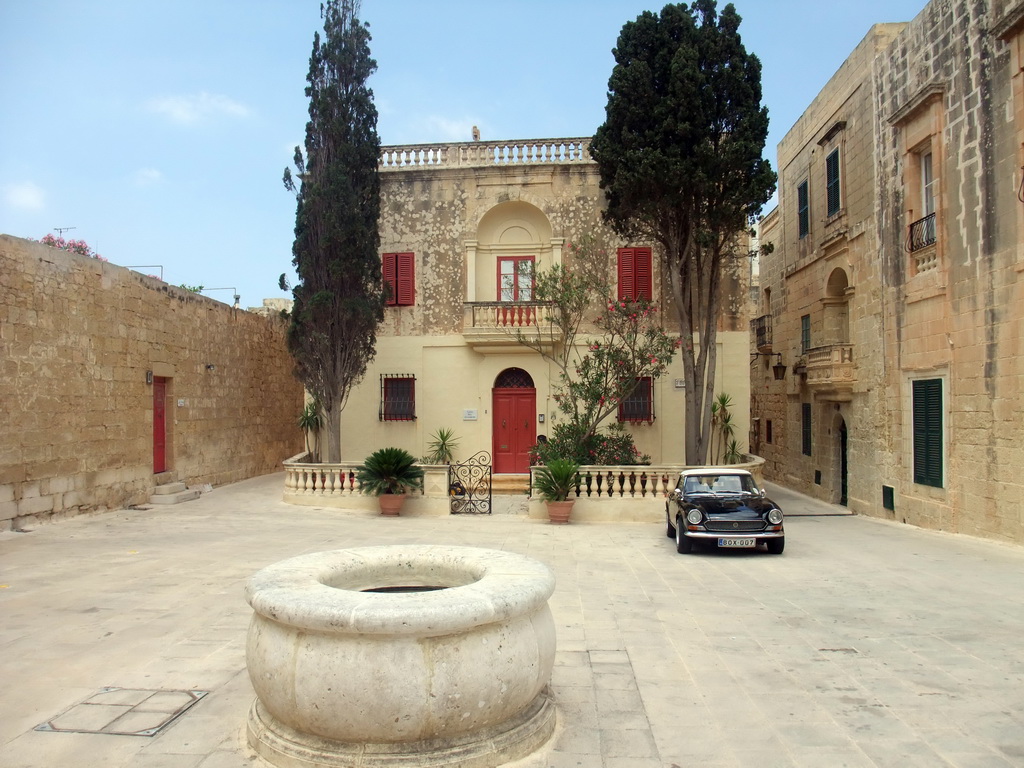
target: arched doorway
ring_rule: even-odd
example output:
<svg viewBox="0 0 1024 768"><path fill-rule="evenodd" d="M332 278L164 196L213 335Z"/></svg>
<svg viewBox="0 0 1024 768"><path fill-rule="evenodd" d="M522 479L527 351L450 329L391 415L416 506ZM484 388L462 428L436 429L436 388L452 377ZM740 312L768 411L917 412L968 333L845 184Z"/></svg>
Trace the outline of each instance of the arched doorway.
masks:
<svg viewBox="0 0 1024 768"><path fill-rule="evenodd" d="M837 473L836 481L833 491L833 500L845 507L848 503L848 435L847 426L842 416L837 415L834 425L833 432L835 436L835 449L836 453L834 465Z"/></svg>
<svg viewBox="0 0 1024 768"><path fill-rule="evenodd" d="M536 391L532 377L525 370L518 368L507 368L496 377L492 392L493 436L492 452L495 474L524 474L529 472L530 460L529 451L536 441Z"/></svg>

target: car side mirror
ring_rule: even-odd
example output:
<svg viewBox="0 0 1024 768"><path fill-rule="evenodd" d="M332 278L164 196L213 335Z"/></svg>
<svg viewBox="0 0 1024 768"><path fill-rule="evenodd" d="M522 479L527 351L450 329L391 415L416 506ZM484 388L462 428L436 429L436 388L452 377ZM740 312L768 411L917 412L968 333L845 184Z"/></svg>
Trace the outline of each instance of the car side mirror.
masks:
<svg viewBox="0 0 1024 768"><path fill-rule="evenodd" d="M675 488L671 493L671 497L675 500L679 500L682 496L682 490L679 488Z"/></svg>
<svg viewBox="0 0 1024 768"><path fill-rule="evenodd" d="M761 487L760 492L760 496L762 499L766 498L766 489Z"/></svg>

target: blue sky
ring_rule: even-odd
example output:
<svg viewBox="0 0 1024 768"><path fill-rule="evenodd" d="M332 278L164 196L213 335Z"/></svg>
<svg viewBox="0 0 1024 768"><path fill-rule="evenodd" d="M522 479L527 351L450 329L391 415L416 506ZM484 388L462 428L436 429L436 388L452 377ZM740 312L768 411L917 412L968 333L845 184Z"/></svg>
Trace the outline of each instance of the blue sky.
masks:
<svg viewBox="0 0 1024 768"><path fill-rule="evenodd" d="M307 103L303 92L313 34L321 27L317 0L0 0L0 233L37 239L59 227L75 227L64 236L83 240L112 262L162 276L168 283L237 289L243 307L259 305L263 297L283 297L276 278L290 268L295 199L281 185L281 175L304 136ZM362 0L362 18L370 23L378 69L371 81L379 114L378 132L384 145L469 139L476 124L485 140L590 136L603 120L614 44L622 25L645 10L659 10L664 3L639 0ZM775 146L873 23L911 20L926 0L736 0L744 43L762 60L764 97L772 123L766 153L775 168ZM231 304L231 290L213 291L206 295Z"/></svg>

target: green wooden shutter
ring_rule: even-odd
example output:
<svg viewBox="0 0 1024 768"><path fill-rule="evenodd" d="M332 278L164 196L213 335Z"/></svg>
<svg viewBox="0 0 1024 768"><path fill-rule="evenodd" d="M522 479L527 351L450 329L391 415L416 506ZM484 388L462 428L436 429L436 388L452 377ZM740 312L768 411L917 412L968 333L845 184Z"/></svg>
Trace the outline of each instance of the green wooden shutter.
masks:
<svg viewBox="0 0 1024 768"><path fill-rule="evenodd" d="M809 191L808 182L804 181L797 187L798 202L799 237L802 238L808 234L810 230Z"/></svg>
<svg viewBox="0 0 1024 768"><path fill-rule="evenodd" d="M943 422L942 379L929 379L913 381L913 449L914 483L943 488Z"/></svg>
<svg viewBox="0 0 1024 768"><path fill-rule="evenodd" d="M802 453L808 456L812 456L812 435L811 412L811 403L802 403L802 417L801 421L802 433Z"/></svg>
<svg viewBox="0 0 1024 768"><path fill-rule="evenodd" d="M841 208L841 200L839 150L835 149L826 159L827 215L832 216L839 212Z"/></svg>

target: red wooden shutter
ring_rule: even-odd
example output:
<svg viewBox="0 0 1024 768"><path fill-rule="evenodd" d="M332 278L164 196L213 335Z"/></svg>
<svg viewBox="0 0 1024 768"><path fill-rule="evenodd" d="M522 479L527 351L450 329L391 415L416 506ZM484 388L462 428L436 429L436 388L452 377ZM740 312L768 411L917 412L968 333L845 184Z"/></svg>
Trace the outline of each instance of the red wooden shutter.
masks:
<svg viewBox="0 0 1024 768"><path fill-rule="evenodd" d="M634 300L643 299L651 302L653 296L652 287L652 253L650 248L633 248L634 258Z"/></svg>
<svg viewBox="0 0 1024 768"><path fill-rule="evenodd" d="M382 271L383 283L389 288L389 295L387 301L387 306L406 306L414 304L414 253L388 253L382 254Z"/></svg>
<svg viewBox="0 0 1024 768"><path fill-rule="evenodd" d="M632 300L634 296L635 286L635 266L633 254L633 249L625 248L618 249L618 296L619 300Z"/></svg>
<svg viewBox="0 0 1024 768"><path fill-rule="evenodd" d="M383 282L388 291L388 295L386 303L389 307L398 304L397 278L397 254L389 253L382 254L382 270Z"/></svg>
<svg viewBox="0 0 1024 768"><path fill-rule="evenodd" d="M650 248L621 248L618 252L618 273L619 283L618 298L623 301L652 300L652 252Z"/></svg>
<svg viewBox="0 0 1024 768"><path fill-rule="evenodd" d="M407 306L414 305L414 253L397 253L396 258L396 290L397 304Z"/></svg>

